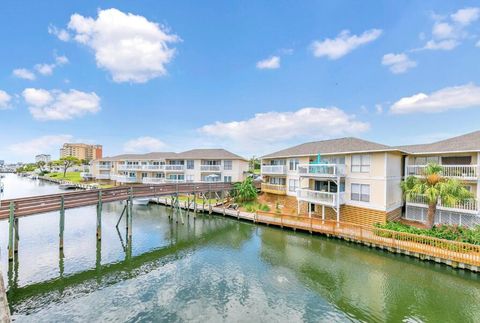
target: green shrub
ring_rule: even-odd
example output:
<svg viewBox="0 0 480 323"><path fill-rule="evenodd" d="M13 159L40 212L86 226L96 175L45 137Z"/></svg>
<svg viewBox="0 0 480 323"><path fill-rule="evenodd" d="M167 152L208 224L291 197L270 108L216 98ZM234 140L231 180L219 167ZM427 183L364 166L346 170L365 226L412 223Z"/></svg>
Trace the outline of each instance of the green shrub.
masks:
<svg viewBox="0 0 480 323"><path fill-rule="evenodd" d="M422 229L397 222L388 222L385 224L375 224L375 227L394 231L414 234L428 236L448 240L468 243L478 245L480 245L480 224L473 228L469 228L461 226L457 226L443 225L435 226L431 229ZM384 237L390 237L393 235L386 232L376 231L375 234Z"/></svg>

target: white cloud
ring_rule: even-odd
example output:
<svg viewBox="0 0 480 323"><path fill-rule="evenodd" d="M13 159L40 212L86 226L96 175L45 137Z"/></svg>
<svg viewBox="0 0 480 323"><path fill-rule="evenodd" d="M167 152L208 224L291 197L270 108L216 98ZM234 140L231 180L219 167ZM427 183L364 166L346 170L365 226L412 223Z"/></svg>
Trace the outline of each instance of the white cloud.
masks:
<svg viewBox="0 0 480 323"><path fill-rule="evenodd" d="M435 22L432 28L432 39L428 40L424 47L416 50L451 50L460 45L462 40L468 38L469 34L466 27L480 18L480 8L465 8L457 11L449 16L442 16L434 15L433 18Z"/></svg>
<svg viewBox="0 0 480 323"><path fill-rule="evenodd" d="M457 12L451 15L451 19L455 22L461 25L466 26L479 19L480 15L480 8L476 8L470 7L471 8L466 8L458 10Z"/></svg>
<svg viewBox="0 0 480 323"><path fill-rule="evenodd" d="M391 72L395 74L399 74L404 73L408 70L416 66L418 64L414 61L409 59L407 55L403 53L399 54L390 53L385 55L384 55L382 59L382 65L388 66Z"/></svg>
<svg viewBox="0 0 480 323"><path fill-rule="evenodd" d="M147 136L143 136L145 137L141 137L127 141L124 145L124 151L128 153L142 153L159 151L165 148L166 144L159 139Z"/></svg>
<svg viewBox="0 0 480 323"><path fill-rule="evenodd" d="M28 80L35 80L36 77L35 76L30 70L23 68L17 68L19 69L14 69L12 74L16 77Z"/></svg>
<svg viewBox="0 0 480 323"><path fill-rule="evenodd" d="M336 38L332 39L328 38L322 41L313 41L312 46L314 56L318 57L327 56L328 58L333 60L338 59L352 51L358 47L366 44L371 42L375 40L382 34L382 30L376 29L372 29L364 32L360 35L351 35L349 31L347 30L342 31Z"/></svg>
<svg viewBox="0 0 480 323"><path fill-rule="evenodd" d="M476 47L480 47L480 40L476 43Z"/></svg>
<svg viewBox="0 0 480 323"><path fill-rule="evenodd" d="M257 62L256 67L259 69L278 69L280 66L280 57L278 56L271 56L271 57Z"/></svg>
<svg viewBox="0 0 480 323"><path fill-rule="evenodd" d="M435 113L455 109L460 109L472 107L480 107L480 88L471 83L460 86L454 86L441 89L430 94L420 93L407 97L402 98L393 104L390 108L391 113L402 114L422 112L427 113Z"/></svg>
<svg viewBox="0 0 480 323"><path fill-rule="evenodd" d="M376 103L375 108L377 114L382 114L383 112L383 108L382 104L377 104Z"/></svg>
<svg viewBox="0 0 480 323"><path fill-rule="evenodd" d="M69 63L69 59L65 56L63 55L61 56L55 56L55 61L57 66L61 66L66 64Z"/></svg>
<svg viewBox="0 0 480 323"><path fill-rule="evenodd" d="M37 71L39 73L43 75L51 75L53 74L53 70L55 67L55 65L53 64L37 64L36 63L35 68Z"/></svg>
<svg viewBox="0 0 480 323"><path fill-rule="evenodd" d="M42 153L48 153L52 154L56 152L58 153L58 149L66 142L72 142L72 136L65 134L58 135L47 135L25 141L13 144L8 146L8 150L12 153L18 156L31 159L36 155Z"/></svg>
<svg viewBox="0 0 480 323"><path fill-rule="evenodd" d="M50 25L48 28L48 30L49 34L53 34L54 35L58 38L63 41L69 41L70 39L70 34L64 29L59 29L55 26L54 25Z"/></svg>
<svg viewBox="0 0 480 323"><path fill-rule="evenodd" d="M198 129L201 134L213 138L220 139L225 146L227 141L239 149L249 150L251 152L259 147L269 147L269 150L290 143L308 140L308 141L362 133L369 129L369 123L358 121L354 115L350 115L338 108L334 107L323 108L307 107L296 111L259 113L247 120L227 122L216 122L212 124L206 125Z"/></svg>
<svg viewBox="0 0 480 323"><path fill-rule="evenodd" d="M43 89L28 88L21 92L26 102L29 106L29 111L35 119L44 121L47 120L67 120L82 116L86 114L96 114L100 109L100 99L95 92L87 93L72 89L66 92L55 90L48 91Z"/></svg>
<svg viewBox="0 0 480 323"><path fill-rule="evenodd" d="M114 8L105 10L98 10L98 18L85 17L79 14L73 14L70 19L68 27L74 34L74 40L93 49L98 66L110 72L115 82L127 82L142 83L167 74L166 66L173 58L175 54L175 49L168 46L180 40L176 35L172 34L164 27L156 23L149 21L144 17L130 13L126 14Z"/></svg>
<svg viewBox="0 0 480 323"><path fill-rule="evenodd" d="M0 110L2 110L9 109L10 107L11 96L5 91L1 90L0 91Z"/></svg>

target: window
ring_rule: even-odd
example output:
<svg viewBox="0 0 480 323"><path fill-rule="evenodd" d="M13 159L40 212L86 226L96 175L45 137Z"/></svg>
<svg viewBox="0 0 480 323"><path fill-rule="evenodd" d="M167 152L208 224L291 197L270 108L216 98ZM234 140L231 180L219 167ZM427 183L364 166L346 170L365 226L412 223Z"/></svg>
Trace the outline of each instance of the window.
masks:
<svg viewBox="0 0 480 323"><path fill-rule="evenodd" d="M148 177L148 174L144 172L142 172L141 175L142 178L147 177Z"/></svg>
<svg viewBox="0 0 480 323"><path fill-rule="evenodd" d="M472 157L470 156L452 156L450 157L442 157L442 164L445 165L470 165Z"/></svg>
<svg viewBox="0 0 480 323"><path fill-rule="evenodd" d="M269 184L278 185L284 185L286 184L286 180L285 178L275 177L270 177L269 180Z"/></svg>
<svg viewBox="0 0 480 323"><path fill-rule="evenodd" d="M289 191L292 192L296 192L297 188L298 190L299 180L294 179L290 179L289 182Z"/></svg>
<svg viewBox="0 0 480 323"><path fill-rule="evenodd" d="M292 171L296 171L297 169L298 164L299 166L299 159L290 159L289 162L289 170Z"/></svg>
<svg viewBox="0 0 480 323"><path fill-rule="evenodd" d="M186 177L185 177L187 182L193 182L194 180L194 175L186 175ZM187 164L188 166L188 163Z"/></svg>
<svg viewBox="0 0 480 323"><path fill-rule="evenodd" d="M224 170L232 170L232 160L224 160Z"/></svg>
<svg viewBox="0 0 480 323"><path fill-rule="evenodd" d="M366 184L351 184L351 200L354 201L369 202L370 200L370 185Z"/></svg>
<svg viewBox="0 0 480 323"><path fill-rule="evenodd" d="M354 172L366 173L370 172L370 155L352 155L352 160L351 171Z"/></svg>
<svg viewBox="0 0 480 323"><path fill-rule="evenodd" d="M224 176L224 182L230 183L231 181L232 183L232 176Z"/></svg>
<svg viewBox="0 0 480 323"><path fill-rule="evenodd" d="M194 169L194 160L187 160L186 163L186 168L189 169Z"/></svg>

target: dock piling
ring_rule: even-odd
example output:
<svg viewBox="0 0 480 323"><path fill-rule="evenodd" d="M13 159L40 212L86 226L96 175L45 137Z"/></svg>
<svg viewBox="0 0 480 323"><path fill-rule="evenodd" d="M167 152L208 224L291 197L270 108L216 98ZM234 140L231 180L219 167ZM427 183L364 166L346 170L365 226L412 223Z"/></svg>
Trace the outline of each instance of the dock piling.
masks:
<svg viewBox="0 0 480 323"><path fill-rule="evenodd" d="M64 197L62 194L60 202L60 212L59 231L59 248L62 249L63 249L64 243L64 234L65 216L64 201Z"/></svg>
<svg viewBox="0 0 480 323"><path fill-rule="evenodd" d="M102 191L99 191L98 194L97 213L96 233L97 240L101 240L101 222L102 204Z"/></svg>
<svg viewBox="0 0 480 323"><path fill-rule="evenodd" d="M10 202L9 209L9 238L8 251L8 255L9 261L12 261L14 256L14 248L13 244L14 234L14 211L15 207L14 202Z"/></svg>

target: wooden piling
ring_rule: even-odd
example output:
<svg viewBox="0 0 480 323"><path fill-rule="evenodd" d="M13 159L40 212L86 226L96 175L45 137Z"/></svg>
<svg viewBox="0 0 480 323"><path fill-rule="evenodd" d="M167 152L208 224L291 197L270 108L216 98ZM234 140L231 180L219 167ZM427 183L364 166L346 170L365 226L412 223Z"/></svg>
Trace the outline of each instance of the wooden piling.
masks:
<svg viewBox="0 0 480 323"><path fill-rule="evenodd" d="M98 194L97 213L96 233L97 240L101 240L101 223L102 205L102 191L99 191Z"/></svg>
<svg viewBox="0 0 480 323"><path fill-rule="evenodd" d="M64 198L63 194L61 197L60 204L60 212L59 231L59 248L62 249L63 249L64 243L64 233L65 217Z"/></svg>
<svg viewBox="0 0 480 323"><path fill-rule="evenodd" d="M14 256L14 248L13 244L14 234L14 209L15 207L14 202L10 202L9 209L9 238L8 251L8 255L9 261L12 261Z"/></svg>
<svg viewBox="0 0 480 323"><path fill-rule="evenodd" d="M14 228L15 232L14 237L14 253L18 253L19 241L19 220L18 218L14 218Z"/></svg>

